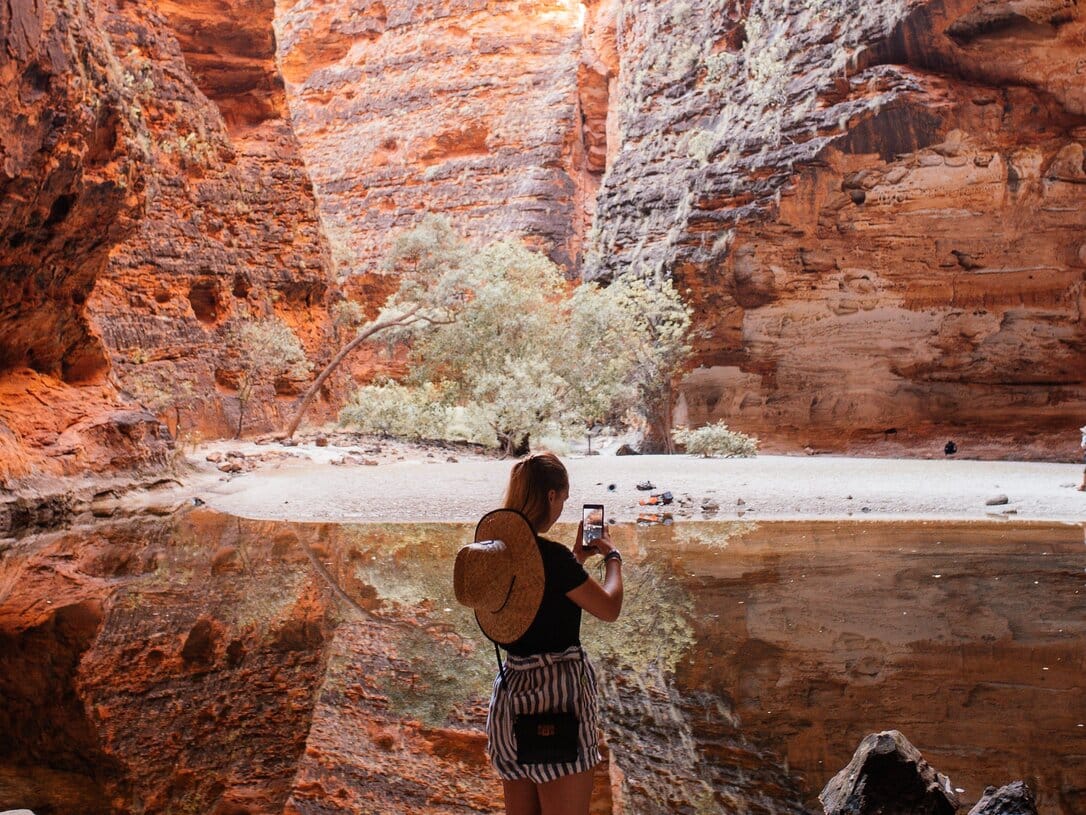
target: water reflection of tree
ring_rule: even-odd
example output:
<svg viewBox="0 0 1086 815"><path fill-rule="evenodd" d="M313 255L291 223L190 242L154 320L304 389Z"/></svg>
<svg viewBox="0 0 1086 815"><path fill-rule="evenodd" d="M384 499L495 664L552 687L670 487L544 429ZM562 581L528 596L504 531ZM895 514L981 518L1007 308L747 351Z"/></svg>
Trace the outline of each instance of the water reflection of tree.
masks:
<svg viewBox="0 0 1086 815"><path fill-rule="evenodd" d="M470 611L456 603L452 583L452 566L457 549L471 539L471 528L453 525L409 525L387 524L343 528L341 549L347 553L347 561L340 568L355 589L372 595L373 616L388 624L388 643L394 666L378 683L394 712L405 718L415 718L431 726L467 719L471 705L488 697L496 665L492 646L480 632Z"/></svg>
<svg viewBox="0 0 1086 815"><path fill-rule="evenodd" d="M452 565L456 550L470 539L471 527L443 525L409 525L385 524L341 528L341 545L336 547L335 570L349 594L372 596L372 614L388 623L390 652L400 667L388 673L381 685L397 713L435 725L464 718L467 709L488 698L496 667L493 647L480 631L470 611L456 603L452 585ZM679 581L650 563L642 563L628 570L623 614L615 624L603 624L586 616L582 640L591 654L600 661L636 675L649 675L657 669L671 674L694 639L689 619L691 603Z"/></svg>
<svg viewBox="0 0 1086 815"><path fill-rule="evenodd" d="M672 528L672 539L675 544L681 546L697 546L716 550L728 548L730 543L741 539L758 529L759 523L746 521L702 521L694 523L678 524Z"/></svg>
<svg viewBox="0 0 1086 815"><path fill-rule="evenodd" d="M693 643L693 629L689 621L693 603L675 575L666 573L653 563L645 561L626 568L622 615L613 623L604 623L584 614L582 641L591 654L622 670L632 672L635 676L655 666L672 673L685 652Z"/></svg>

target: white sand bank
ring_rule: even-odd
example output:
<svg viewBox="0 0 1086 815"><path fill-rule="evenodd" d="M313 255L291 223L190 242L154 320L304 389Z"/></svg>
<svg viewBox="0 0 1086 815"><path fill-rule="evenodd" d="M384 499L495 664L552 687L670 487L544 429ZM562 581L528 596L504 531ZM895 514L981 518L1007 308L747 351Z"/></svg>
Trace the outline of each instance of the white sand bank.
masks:
<svg viewBox="0 0 1086 815"><path fill-rule="evenodd" d="M884 459L825 456L761 456L751 459L705 459L681 456L566 456L571 478L571 496L562 520L577 521L582 502L602 502L616 521L633 521L640 512L672 512L675 519L818 520L942 520L1086 522L1086 493L1075 490L1082 480L1082 465L1001 461ZM377 466L333 465L328 462L344 454L344 449L299 445L297 458L265 463L252 472L226 477L203 459L211 448L200 449L191 459L198 469L191 484L212 509L253 519L362 523L386 522L471 521L500 504L511 462L449 452L405 454L404 447L377 457ZM670 507L648 508L637 504L651 493L637 490L635 485L647 480L676 499ZM213 449L236 449L251 453L282 448L220 443ZM986 505L987 500L1006 495L1006 505ZM703 502L718 503L718 510L703 511Z"/></svg>

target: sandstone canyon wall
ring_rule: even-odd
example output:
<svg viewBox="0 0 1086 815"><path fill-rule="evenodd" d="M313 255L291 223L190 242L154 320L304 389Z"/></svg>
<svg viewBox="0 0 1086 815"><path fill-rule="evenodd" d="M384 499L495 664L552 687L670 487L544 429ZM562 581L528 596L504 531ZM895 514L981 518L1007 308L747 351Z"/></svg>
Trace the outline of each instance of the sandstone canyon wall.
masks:
<svg viewBox="0 0 1086 815"><path fill-rule="evenodd" d="M706 0L510 3L332 0L302 3L17 2L3 8L3 219L0 243L0 476L166 466L170 443L147 407L177 430L227 435L238 421L236 326L245 319L277 317L292 327L318 365L337 343L327 308L346 289L373 311L393 284L375 269L395 233L438 211L474 240L515 235L564 264L571 276L672 275L694 305L698 330L693 368L679 385L676 417L693 425L720 419L764 437L770 448L928 451L948 436L976 455L1070 455L1086 408L1086 248L1086 12L1076 0L884 0L869 2ZM287 411L303 381L264 383L250 411L249 429L266 429ZM325 417L342 395L342 381L326 392ZM379 363L371 356L355 366L362 376Z"/></svg>
<svg viewBox="0 0 1086 815"><path fill-rule="evenodd" d="M322 236L310 183L288 120L283 89L275 63L274 13L269 3L119 3L106 17L107 29L135 94L134 113L146 129L148 194L147 209L134 234L116 247L88 305L113 358L116 380L136 394L175 391L181 382L187 395L171 418L187 429L221 436L237 426L238 351L235 330L245 320L279 319L292 328L312 361L326 360L333 341L327 309L332 292L328 251ZM259 385L245 427L264 430L287 413L302 382L284 379Z"/></svg>
<svg viewBox="0 0 1086 815"><path fill-rule="evenodd" d="M0 480L43 472L69 472L95 464L107 467L163 466L169 453L168 440L159 432L157 420L133 404L123 404L108 381L109 353L88 319L86 302L113 246L135 230L146 202L142 166L146 157L130 118L122 71L92 9L80 4L12 3L0 8L0 94L5 112L0 125Z"/></svg>
<svg viewBox="0 0 1086 815"><path fill-rule="evenodd" d="M695 425L721 419L774 443L825 449L940 449L945 438L968 439L971 454L1073 454L1076 427L1086 412L1086 167L1086 10L1073 0L977 1L746 2L624 2L616 30L620 60L620 144L600 194L587 275L668 274L692 297L699 329L694 370L682 382L675 419Z"/></svg>
<svg viewBox="0 0 1086 815"><path fill-rule="evenodd" d="M272 7L145 3L85 4L18 2L5 5L2 69L5 74L3 245L0 330L0 477L25 482L36 476L168 467L173 442L148 408L168 420L172 430L227 435L238 424L238 350L235 330L243 320L278 318L296 331L310 359L320 363L333 344L328 313L331 267L311 188L288 118L276 64ZM259 384L248 409L247 428L262 429L283 418L302 382L284 380Z"/></svg>
<svg viewBox="0 0 1086 815"><path fill-rule="evenodd" d="M279 51L294 118L342 273L369 275L394 233L434 210L477 239L517 234L588 279L625 274L672 275L695 307L698 330L693 368L678 387L677 420L693 425L721 419L762 436L770 448L936 452L951 437L970 455L1070 456L1086 401L1086 330L1083 323L1086 217L1083 159L1085 12L1075 0L881 0L874 2L688 0L613 2L585 4L279 3Z"/></svg>
<svg viewBox="0 0 1086 815"><path fill-rule="evenodd" d="M459 230L475 239L518 236L573 271L580 255L588 209L603 169L603 132L606 113L606 77L599 58L582 42L583 6L569 0L529 3L361 1L288 2L279 0L280 62L291 100L295 129L303 146L341 273L371 274L396 232L414 226L426 212L445 213Z"/></svg>

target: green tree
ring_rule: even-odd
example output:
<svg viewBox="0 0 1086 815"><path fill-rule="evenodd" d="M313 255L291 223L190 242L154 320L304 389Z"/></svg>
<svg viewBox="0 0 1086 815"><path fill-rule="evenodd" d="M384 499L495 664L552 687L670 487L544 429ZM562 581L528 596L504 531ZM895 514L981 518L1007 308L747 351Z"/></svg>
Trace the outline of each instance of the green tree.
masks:
<svg viewBox="0 0 1086 815"><path fill-rule="evenodd" d="M643 452L665 451L672 454L674 448L671 438L673 383L692 351L688 339L691 323L691 311L669 279L647 280L625 275L613 282L606 291L621 316L622 324L618 330L624 339L623 347L630 365L629 385L635 395L630 407L645 424L646 430Z"/></svg>
<svg viewBox="0 0 1086 815"><path fill-rule="evenodd" d="M303 396L285 434L288 439L295 433L309 405L324 383L350 353L363 343L380 334L390 343L409 340L421 326L450 324L467 297L462 271L470 249L445 218L431 215L426 217L417 227L398 237L383 265L385 273L399 276L399 287L388 299L376 319L366 322L357 322L361 316L361 309L344 306L337 308L335 318L340 326L351 325L355 333L318 375Z"/></svg>
<svg viewBox="0 0 1086 815"><path fill-rule="evenodd" d="M240 355L237 397L238 401L238 424L235 438L241 437L245 412L256 387L263 383L272 383L281 376L300 380L308 375L312 367L306 359L301 343L289 326L277 319L243 322L236 330L237 347Z"/></svg>
<svg viewBox="0 0 1086 815"><path fill-rule="evenodd" d="M631 325L619 300L609 288L605 289L594 283L585 283L575 289L567 305L570 353L557 356L556 365L559 373L568 385L566 404L570 425L584 432L594 425L618 423L636 398L636 388L632 381L634 358L629 352L627 331Z"/></svg>
<svg viewBox="0 0 1086 815"><path fill-rule="evenodd" d="M383 267L400 278L400 285L375 320L357 326L357 332L310 387L286 434L293 434L309 400L327 376L354 347L380 333L383 339L407 344L410 375L403 385L416 390L430 386L432 397L444 400L446 428L454 415L466 419L469 426L487 425L506 454L525 453L531 438L554 431L569 436L599 422L611 422L631 410L655 422L659 437L669 441L671 382L690 350L684 341L690 324L689 311L669 281L654 283L623 278L604 288L592 283L572 287L556 264L514 240L499 240L474 250L441 218L431 217L397 239ZM365 428L403 427L413 414L421 422L419 394L378 385L357 393L340 420ZM335 309L340 323L357 321L361 310L346 305ZM427 431L440 432L440 420Z"/></svg>
<svg viewBox="0 0 1086 815"><path fill-rule="evenodd" d="M572 352L567 333L568 321L563 314L566 284L557 266L543 256L532 252L516 241L504 240L490 244L474 254L464 266L460 281L466 295L455 319L418 335L410 350L411 383L441 382L448 399L484 415L504 451L511 454L525 451L530 437L561 424L563 400L567 397L568 383L558 372L557 358Z"/></svg>

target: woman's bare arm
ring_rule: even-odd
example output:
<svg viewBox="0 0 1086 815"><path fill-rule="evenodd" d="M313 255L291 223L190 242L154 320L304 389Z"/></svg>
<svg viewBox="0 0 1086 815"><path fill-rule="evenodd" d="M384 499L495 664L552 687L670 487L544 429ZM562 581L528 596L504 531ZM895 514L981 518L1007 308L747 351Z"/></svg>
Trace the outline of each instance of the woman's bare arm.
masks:
<svg viewBox="0 0 1086 815"><path fill-rule="evenodd" d="M583 609L598 618L607 622L611 622L617 619L621 611L623 596L623 588L620 561L611 560L606 563L606 574L603 585L591 578L567 593L567 597Z"/></svg>
<svg viewBox="0 0 1086 815"><path fill-rule="evenodd" d="M591 577L579 586L565 594L568 598L590 614L604 621L611 622L617 619L621 610L623 597L622 565L620 559L605 560L605 577L602 585ZM613 549L608 531L605 528L601 539L596 542L598 552L605 555ZM583 552L581 545L582 532L579 528L574 552L579 562L583 563L589 555Z"/></svg>

